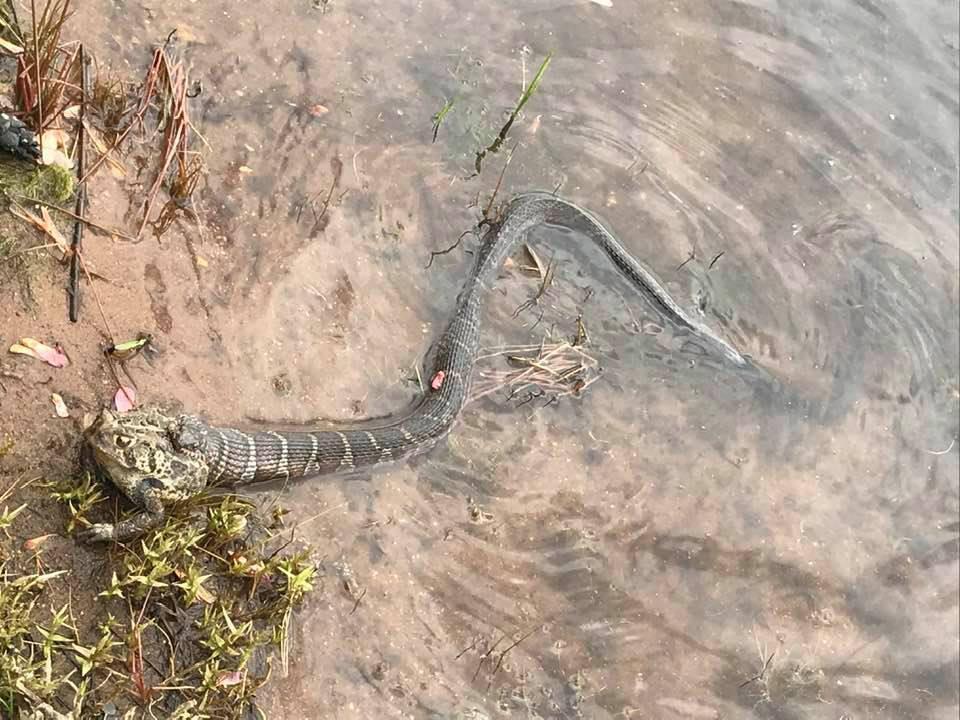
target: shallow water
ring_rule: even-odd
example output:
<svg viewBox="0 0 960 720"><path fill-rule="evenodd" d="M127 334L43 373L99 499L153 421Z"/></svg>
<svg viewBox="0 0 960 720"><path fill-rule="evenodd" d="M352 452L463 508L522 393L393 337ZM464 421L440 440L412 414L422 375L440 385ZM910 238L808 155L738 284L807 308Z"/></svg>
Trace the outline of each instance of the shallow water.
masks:
<svg viewBox="0 0 960 720"><path fill-rule="evenodd" d="M147 401L185 406L221 423L381 415L403 407L417 390L409 378L449 311L467 266L469 243L423 266L473 224L515 143L502 192L550 188L595 211L686 305L705 302L708 321L757 363L759 373L745 372L702 357L577 237L549 229L536 234L538 253L557 262L557 278L540 312L511 315L537 289L537 281L508 269L490 300L486 344L538 341L549 327L571 335L580 310L605 374L580 400L520 403L495 394L473 403L448 441L421 459L362 478L313 480L288 489L282 498L324 558L325 585L297 618L291 673L275 677L261 700L270 717L953 718L958 712L958 365L958 24L956 3L822 2L591 3L537 0L505 6L455 2L265 2L250 6L230 2L86 3L73 23L107 61L145 67L150 45L178 26L185 55L203 86L193 119L211 147L209 176L199 198L203 228L187 221L128 252L87 249L103 270L134 279L121 325L156 330L163 353L140 386ZM473 178L474 151L491 140L545 53L554 61L504 149ZM90 200L106 225L139 189L132 177ZM431 116L451 97L455 106L432 143Z"/></svg>

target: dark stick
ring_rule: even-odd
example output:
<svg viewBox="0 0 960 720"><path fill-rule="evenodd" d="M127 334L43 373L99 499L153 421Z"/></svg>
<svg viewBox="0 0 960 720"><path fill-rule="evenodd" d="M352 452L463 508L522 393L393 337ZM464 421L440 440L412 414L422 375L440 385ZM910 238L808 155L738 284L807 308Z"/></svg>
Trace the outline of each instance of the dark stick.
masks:
<svg viewBox="0 0 960 720"><path fill-rule="evenodd" d="M465 236L471 233L473 231L469 230L463 232L459 237L455 243L443 250L430 252L430 258L425 268L430 268L435 257L449 253L458 247Z"/></svg>
<svg viewBox="0 0 960 720"><path fill-rule="evenodd" d="M69 320L74 323L78 321L80 305L80 257L84 225L83 218L86 206L86 184L81 180L77 195L74 213L76 217L71 242L70 272L68 284ZM79 115L79 123L77 139L78 146L77 153L77 178L84 178L85 152L85 114L88 85L88 76L86 58L82 43L79 48L79 58L81 74L81 99Z"/></svg>
<svg viewBox="0 0 960 720"><path fill-rule="evenodd" d="M309 232L311 238L321 229L321 222L328 210L334 193L339 183L342 172L342 162L337 158L335 158L332 164L334 173L331 185L319 214L314 210L313 199L310 204L315 216L315 221L313 226Z"/></svg>
<svg viewBox="0 0 960 720"><path fill-rule="evenodd" d="M712 269L717 262L725 253L725 251L722 251L717 254L714 257L711 261L708 267L708 270Z"/></svg>
<svg viewBox="0 0 960 720"><path fill-rule="evenodd" d="M357 598L353 607L349 614L352 615L356 611L359 606L361 601L368 591L365 587Z"/></svg>
<svg viewBox="0 0 960 720"><path fill-rule="evenodd" d="M537 628L533 628L523 635L509 646L501 653L497 662L491 675L491 684L494 675L497 673L500 668L507 653L508 653L535 632Z"/></svg>
<svg viewBox="0 0 960 720"><path fill-rule="evenodd" d="M758 674L740 684L738 687L742 688L751 683L760 680L762 680L769 667L772 660L776 653L775 649L765 660Z"/></svg>
<svg viewBox="0 0 960 720"><path fill-rule="evenodd" d="M463 650L457 655L455 659L459 659L467 652L475 647L479 643L479 638L473 641L468 647ZM22 379L22 375L21 377L20 379Z"/></svg>
<svg viewBox="0 0 960 720"><path fill-rule="evenodd" d="M42 87L40 73L40 67L39 46L37 34L36 13L35 0L31 0L31 17L34 52L34 64L37 88L36 87L37 117L37 124L38 144L41 150L41 159L43 148L43 126L44 122L42 100Z"/></svg>
<svg viewBox="0 0 960 720"><path fill-rule="evenodd" d="M514 143L514 145L501 171L493 192L487 205L483 212L483 221L492 221L491 214L494 202L499 191L507 169L520 142Z"/></svg>

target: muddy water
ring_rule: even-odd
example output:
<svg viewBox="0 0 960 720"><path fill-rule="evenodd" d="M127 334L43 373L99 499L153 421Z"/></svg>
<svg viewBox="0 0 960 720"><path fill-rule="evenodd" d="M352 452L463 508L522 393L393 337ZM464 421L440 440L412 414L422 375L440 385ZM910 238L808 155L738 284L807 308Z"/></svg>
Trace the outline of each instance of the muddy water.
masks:
<svg viewBox="0 0 960 720"><path fill-rule="evenodd" d="M261 701L272 717L951 718L958 709L958 241L957 237L958 27L956 3L820 2L591 3L538 0L510 3L264 2L85 3L75 23L109 61L144 67L152 44L177 26L193 75L204 83L193 118L210 145L210 175L197 201L204 226L186 221L134 251L97 250L100 266L133 280L121 325L157 332L162 353L140 385L147 399L230 423L379 415L403 407L418 391L409 378L455 298L472 239L424 269L430 251L446 248L477 219L476 197L492 191L505 155L489 156L480 177L471 177L474 151L492 137L544 54L556 52L543 84L510 136L517 147L504 181L506 191L551 187L600 214L686 305L702 304L711 323L755 361L761 373L745 373L699 355L575 236L544 230L535 239L542 255L557 262L557 280L539 311L511 317L537 283L509 269L491 299L486 344L538 340L549 326L570 334L581 310L604 375L581 400L519 403L496 394L470 405L451 439L423 459L360 479L311 481L283 491L303 534L324 555L324 585L297 619L290 674L277 673ZM102 220L119 219L134 177L91 198ZM452 97L455 105L432 144L430 116Z"/></svg>

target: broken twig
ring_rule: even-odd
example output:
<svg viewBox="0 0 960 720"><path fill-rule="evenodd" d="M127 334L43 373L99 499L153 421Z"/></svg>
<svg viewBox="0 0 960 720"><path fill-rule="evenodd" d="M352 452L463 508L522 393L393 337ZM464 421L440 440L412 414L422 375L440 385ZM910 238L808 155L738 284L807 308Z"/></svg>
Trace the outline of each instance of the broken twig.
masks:
<svg viewBox="0 0 960 720"><path fill-rule="evenodd" d="M435 257L447 254L451 252L459 246L465 236L474 231L471 230L467 230L460 235L455 243L443 250L430 252L430 258L425 268L430 268Z"/></svg>
<svg viewBox="0 0 960 720"><path fill-rule="evenodd" d="M86 206L86 183L81 182L77 192L75 211L76 216L71 241L70 270L67 290L69 306L68 310L70 322L77 322L79 317L80 299L79 279L80 275L80 252L82 245L82 238L84 225L82 221ZM83 44L79 48L79 56L81 75L81 92L77 138L77 177L83 177L85 162L85 123L86 101L88 90L88 70Z"/></svg>

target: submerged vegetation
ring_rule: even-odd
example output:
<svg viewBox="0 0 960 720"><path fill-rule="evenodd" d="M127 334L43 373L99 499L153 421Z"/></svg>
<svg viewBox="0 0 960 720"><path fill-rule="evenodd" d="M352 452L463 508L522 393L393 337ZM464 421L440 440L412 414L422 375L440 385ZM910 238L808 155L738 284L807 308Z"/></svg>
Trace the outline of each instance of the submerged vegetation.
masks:
<svg viewBox="0 0 960 720"><path fill-rule="evenodd" d="M484 161L488 155L497 154L509 137L511 131L539 89L553 58L552 52L545 56L528 82L526 59L531 50L525 47L521 52L522 71L520 81L520 92L515 102L494 115L490 113L491 103L473 90L487 81L483 71L484 64L481 58L475 57L462 50L454 66L447 71L455 82L451 85L448 79L443 80L442 101L430 116L430 141L435 144L441 135L448 140L446 151L452 151L458 160L471 165L469 179L481 174Z"/></svg>
<svg viewBox="0 0 960 720"><path fill-rule="evenodd" d="M455 99L451 99L446 101L441 109L434 114L432 118L433 124L432 142L436 142L441 125L447 116L453 109L455 103Z"/></svg>
<svg viewBox="0 0 960 720"><path fill-rule="evenodd" d="M475 162L475 172L480 175L482 167L482 161L488 153L497 153L506 139L510 130L518 117L537 89L552 59L552 53L547 55L542 62L530 83L525 86L515 106L510 113L497 136L488 146L477 152Z"/></svg>

